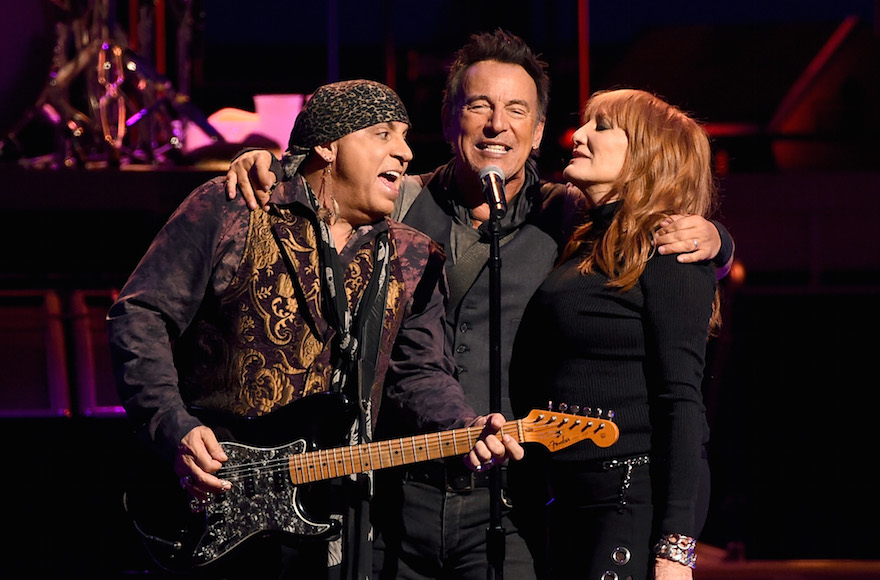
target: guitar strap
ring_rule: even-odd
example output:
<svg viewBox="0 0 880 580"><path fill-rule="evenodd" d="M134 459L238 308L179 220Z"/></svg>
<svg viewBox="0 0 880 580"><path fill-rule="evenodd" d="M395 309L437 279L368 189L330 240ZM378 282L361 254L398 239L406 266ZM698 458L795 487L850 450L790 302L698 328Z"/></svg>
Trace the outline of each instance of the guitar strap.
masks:
<svg viewBox="0 0 880 580"><path fill-rule="evenodd" d="M387 222L380 222L375 226L380 229L374 242L372 275L353 311L349 308L344 286L344 270L332 242L327 224L315 218L314 223L320 234L319 249L321 258L324 311L328 322L336 331L331 358L332 370L330 391L352 394L358 402L358 420L351 425L350 444L369 442L372 438L372 415L370 390L376 375L390 271L390 249ZM344 523L342 535L328 543L328 579L368 578L372 568L372 553L370 539L369 499L372 492L372 472L354 475L351 480L331 481L331 492L340 494L337 501L332 501L343 512L339 515ZM347 492L352 483L354 490L354 496ZM352 376L354 385L348 385ZM355 387L358 393L349 393Z"/></svg>
<svg viewBox="0 0 880 580"><path fill-rule="evenodd" d="M387 230L382 230L375 240L371 278L355 310L354 341L359 345L355 367L357 394L358 420L352 426L350 444L365 443L372 441L372 406L371 389L376 377L390 274L390 247ZM370 512L370 499L372 495L372 472L355 474L349 483L353 484L354 496L349 495L342 518L345 523L340 542L332 541L329 546L331 561L335 561L333 554L337 553L341 566L332 566L328 574L328 580L347 578L368 578L372 571L372 554Z"/></svg>
<svg viewBox="0 0 880 580"><path fill-rule="evenodd" d="M390 254L386 222L378 222L375 227L380 229L374 243L372 274L353 311L349 306L344 284L344 271L327 224L315 215L310 218L318 234L318 249L320 258L323 310L328 324L336 330L332 347L331 362L332 368L330 392L345 393L348 389L349 380L357 373L359 354L363 338L373 339L368 335L364 335L363 326L369 316L361 316L362 304L374 305L382 285L387 287L389 272ZM308 197L316 213L319 206L313 191L306 182ZM375 346L378 352L378 341Z"/></svg>
<svg viewBox="0 0 880 580"><path fill-rule="evenodd" d="M375 242L373 261L373 271L370 282L358 304L356 315L355 340L361 345L358 358L357 375L358 396L361 429L359 435L362 442L369 442L372 438L372 408L371 390L376 378L385 312L390 274L390 247L387 230L380 232ZM363 304L367 305L361 310Z"/></svg>

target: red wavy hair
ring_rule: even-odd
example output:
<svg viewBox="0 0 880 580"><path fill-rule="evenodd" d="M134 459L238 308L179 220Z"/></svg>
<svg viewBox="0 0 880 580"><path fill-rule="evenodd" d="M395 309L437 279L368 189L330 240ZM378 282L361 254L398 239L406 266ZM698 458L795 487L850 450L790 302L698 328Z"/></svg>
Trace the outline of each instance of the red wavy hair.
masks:
<svg viewBox="0 0 880 580"><path fill-rule="evenodd" d="M579 266L581 273L589 273L597 269L609 276L609 286L628 290L636 284L654 250L653 236L665 219L674 214L688 214L708 217L716 208L716 188L711 166L711 151L707 133L696 121L680 110L648 92L634 89L620 89L595 93L585 105L584 122L599 117L624 131L628 140L626 156L620 175L602 202L619 198L621 205L608 230L600 240L590 241L591 221L576 230L563 253L563 260L581 251L586 250ZM717 306L712 320L717 324Z"/></svg>

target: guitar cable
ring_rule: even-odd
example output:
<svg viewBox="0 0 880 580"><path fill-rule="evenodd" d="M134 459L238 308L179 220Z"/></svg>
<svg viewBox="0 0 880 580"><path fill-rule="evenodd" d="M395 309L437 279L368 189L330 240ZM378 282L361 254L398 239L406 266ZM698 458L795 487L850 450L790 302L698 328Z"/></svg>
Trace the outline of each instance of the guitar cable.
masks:
<svg viewBox="0 0 880 580"><path fill-rule="evenodd" d="M181 541L171 541L146 533L138 524L136 518L130 517L132 523L137 532L145 539L158 543L173 550L178 551L184 547ZM123 492L123 505L125 512L131 516L128 505L127 496L127 492Z"/></svg>

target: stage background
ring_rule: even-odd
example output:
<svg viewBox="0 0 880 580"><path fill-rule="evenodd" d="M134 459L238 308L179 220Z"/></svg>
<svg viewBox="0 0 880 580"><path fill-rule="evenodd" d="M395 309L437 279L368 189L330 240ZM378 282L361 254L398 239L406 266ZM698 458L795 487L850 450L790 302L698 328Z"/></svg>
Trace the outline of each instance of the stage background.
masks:
<svg viewBox="0 0 880 580"><path fill-rule="evenodd" d="M876 6L873 1L740 3L738 8L699 1L592 3L590 14L590 88L635 85L657 91L710 125L723 202L718 216L737 240L737 271L723 282L725 317L723 333L710 344L711 358L705 390L712 431L713 502L703 541L749 559L879 559L877 525L880 501L872 473L877 436L874 422L880 291L880 177ZM3 559L38 577L121 577L139 574L149 566L120 502L131 442L113 390L101 320L111 300L172 210L195 186L216 175L235 147L216 148L174 163L47 169L28 163L31 147L44 154L43 127L25 131L24 150L7 152L0 164L0 248L0 436L9 450L2 490L10 505ZM306 93L332 78L368 77L394 85L408 105L414 122L411 141L416 154L411 173L431 169L449 156L440 132L439 102L450 53L473 31L501 26L525 37L548 61L553 81L550 114L540 162L545 175L556 176L570 150L565 133L576 126L579 106L578 14L575 0L505 2L502 15L458 0L425 2L290 2L207 0L196 3L191 76L179 79L173 35L177 22L170 12L167 73L173 84L187 86L194 105L206 115L227 106L253 111L253 94ZM126 29L131 4L118 2L120 28ZM328 18L327 6L337 6L339 19ZM15 2L2 2L2 11L16 10Z"/></svg>

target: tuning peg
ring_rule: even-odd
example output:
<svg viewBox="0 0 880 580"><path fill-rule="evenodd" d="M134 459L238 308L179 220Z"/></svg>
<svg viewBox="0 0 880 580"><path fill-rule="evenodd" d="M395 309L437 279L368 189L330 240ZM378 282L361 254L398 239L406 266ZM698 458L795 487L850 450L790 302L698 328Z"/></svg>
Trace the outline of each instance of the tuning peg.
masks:
<svg viewBox="0 0 880 580"><path fill-rule="evenodd" d="M572 405L569 410L571 414L578 414L580 410L579 406L575 405Z"/></svg>
<svg viewBox="0 0 880 580"><path fill-rule="evenodd" d="M606 419L609 420L613 420L615 413L613 410L608 410L606 414Z"/></svg>
<svg viewBox="0 0 880 580"><path fill-rule="evenodd" d="M583 415L588 417L590 416L592 412L591 407L588 406L583 408L582 413Z"/></svg>
<svg viewBox="0 0 880 580"><path fill-rule="evenodd" d="M598 418L601 418L602 413L602 409L597 407L595 416Z"/></svg>
<svg viewBox="0 0 880 580"><path fill-rule="evenodd" d="M568 409L569 408L567 404L565 403L560 403L558 407L559 411L565 413Z"/></svg>
<svg viewBox="0 0 880 580"><path fill-rule="evenodd" d="M553 407L553 402L552 400L548 400L547 406L547 410L552 412L554 410Z"/></svg>

